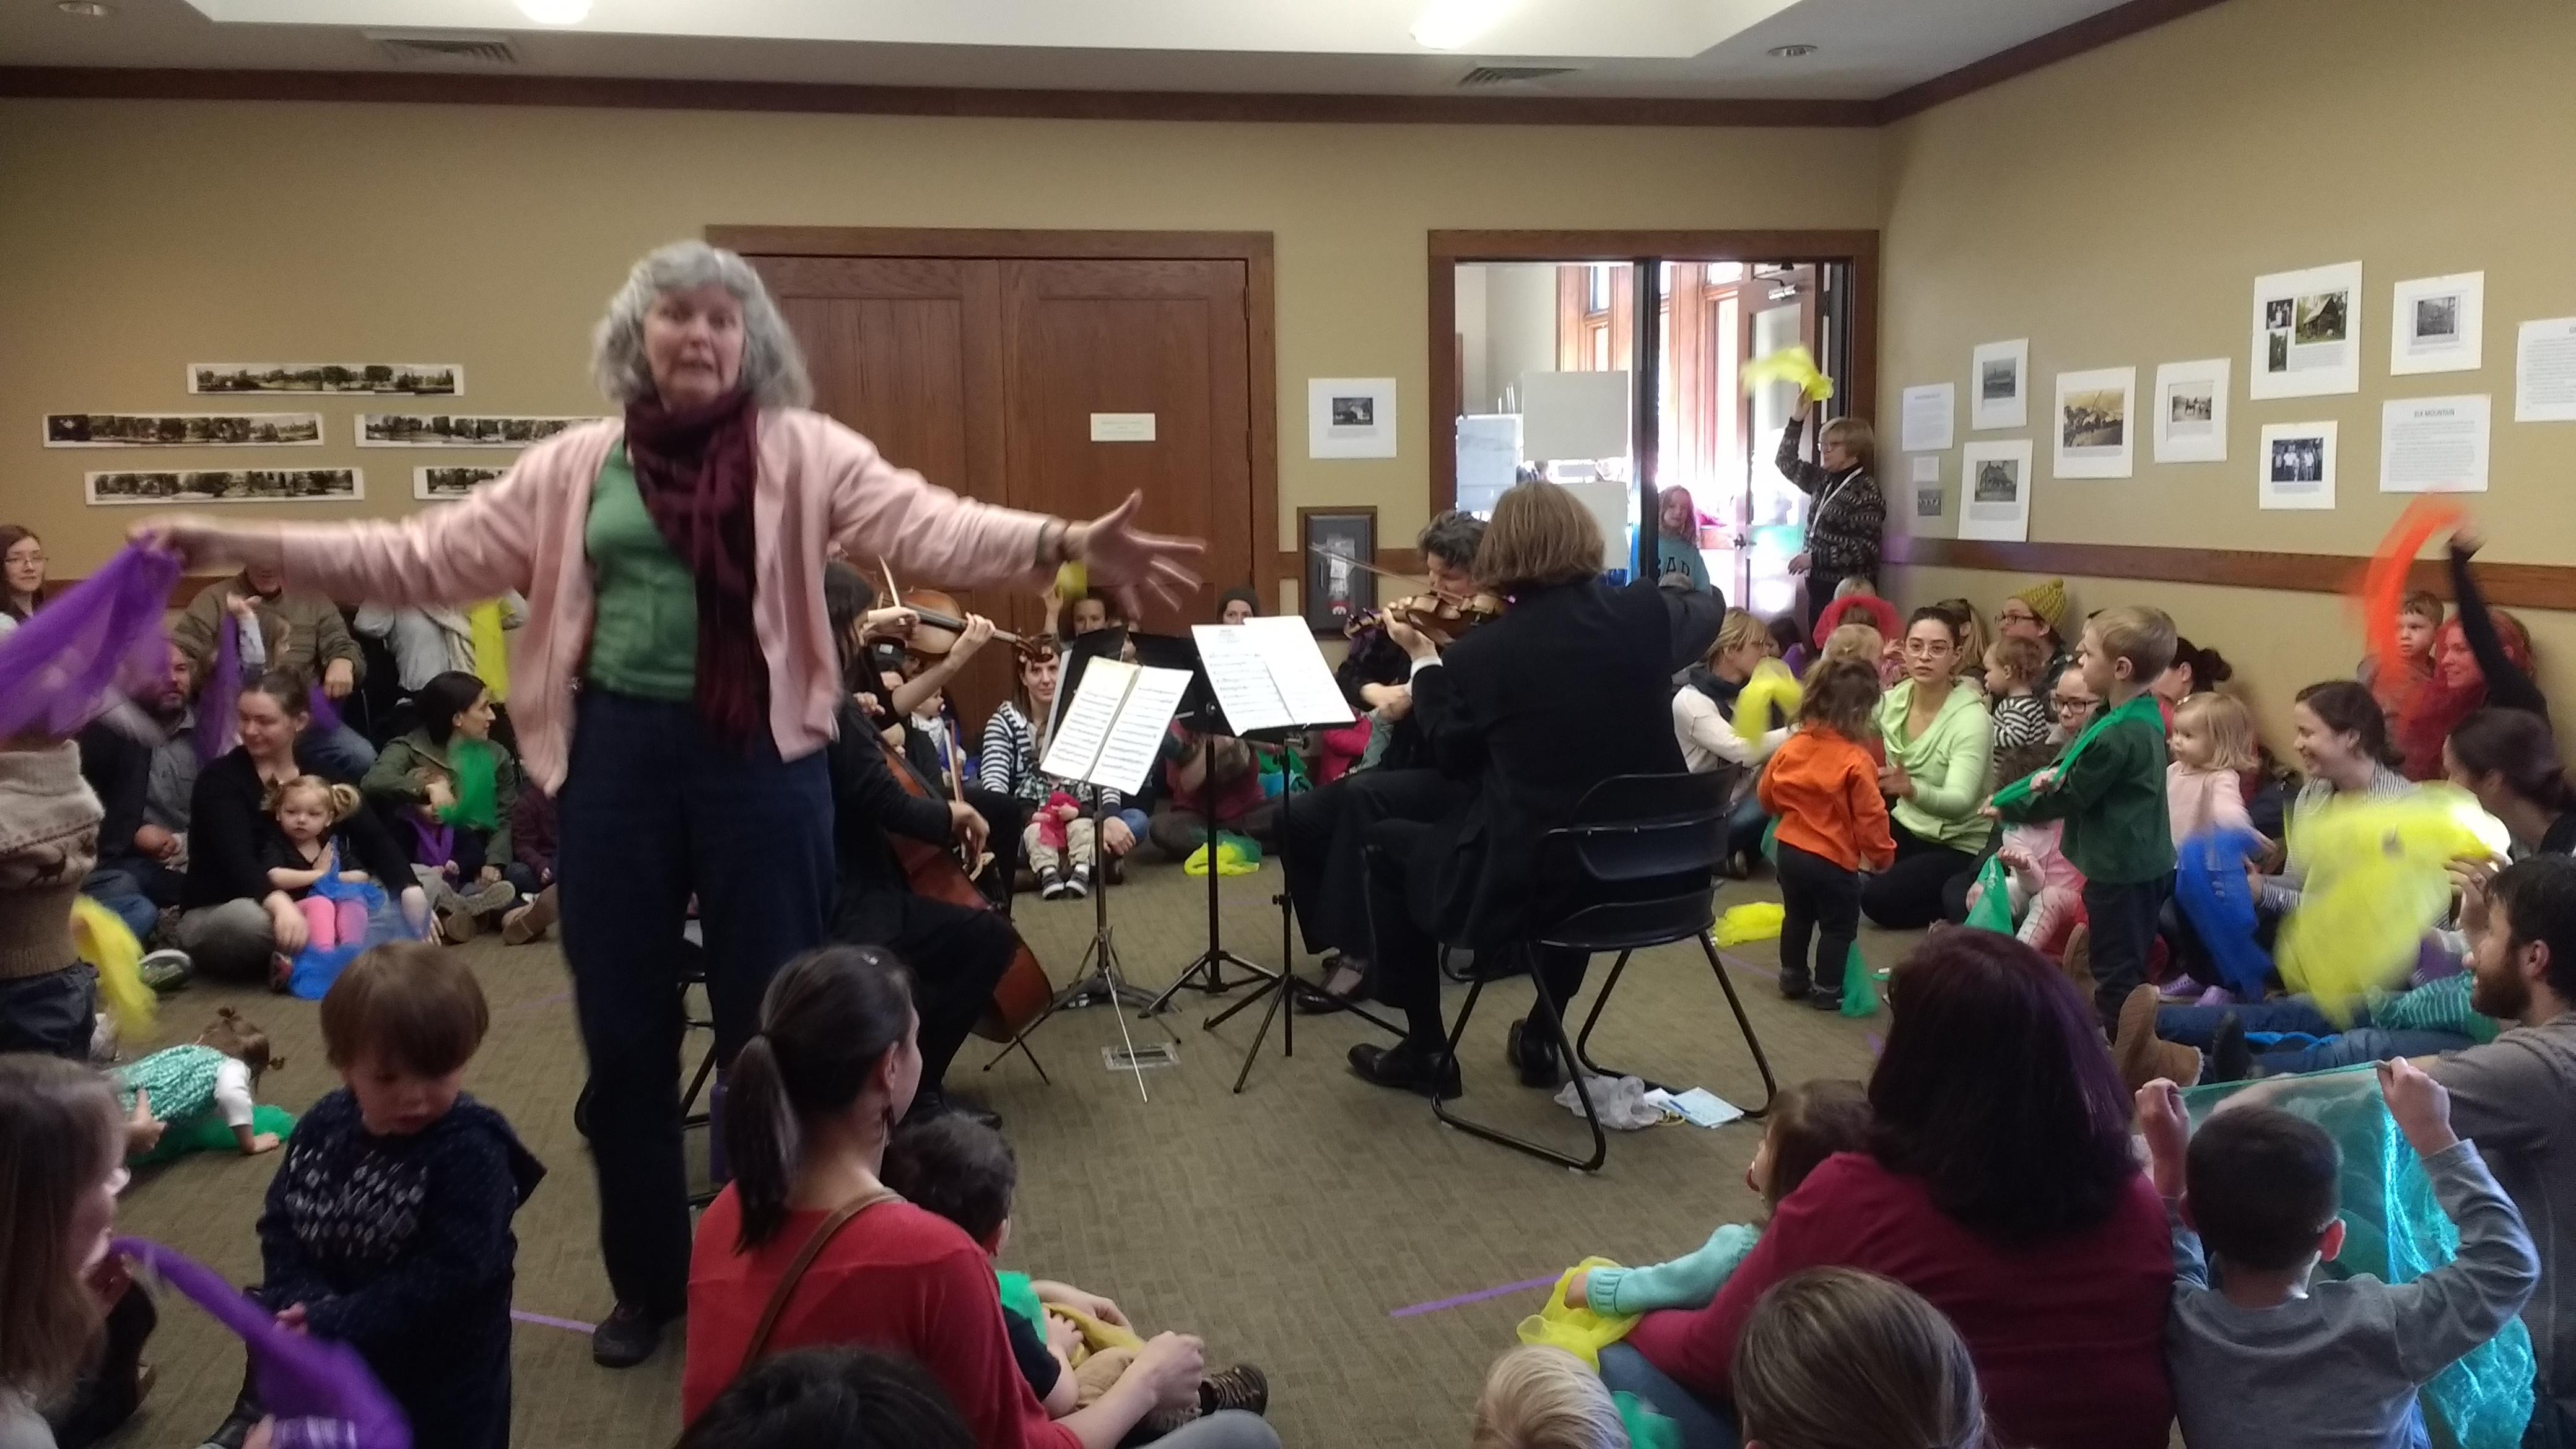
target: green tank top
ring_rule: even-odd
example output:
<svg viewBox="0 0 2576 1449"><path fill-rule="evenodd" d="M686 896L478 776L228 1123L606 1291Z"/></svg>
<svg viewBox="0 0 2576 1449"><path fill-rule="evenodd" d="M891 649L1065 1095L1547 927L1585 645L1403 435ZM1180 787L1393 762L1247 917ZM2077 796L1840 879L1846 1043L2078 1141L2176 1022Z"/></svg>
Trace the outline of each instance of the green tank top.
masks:
<svg viewBox="0 0 2576 1449"><path fill-rule="evenodd" d="M619 694L661 701L685 701L693 698L697 625L694 577L661 535L645 505L622 441L609 452L596 481L585 527L585 547L594 574L595 612L585 677L588 682Z"/></svg>

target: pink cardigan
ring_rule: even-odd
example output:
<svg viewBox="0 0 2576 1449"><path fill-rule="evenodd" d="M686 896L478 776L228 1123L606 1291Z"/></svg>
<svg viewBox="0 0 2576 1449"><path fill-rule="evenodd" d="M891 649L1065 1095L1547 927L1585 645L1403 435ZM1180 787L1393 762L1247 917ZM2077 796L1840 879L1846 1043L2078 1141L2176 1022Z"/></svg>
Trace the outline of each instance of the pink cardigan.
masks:
<svg viewBox="0 0 2576 1449"><path fill-rule="evenodd" d="M404 607L466 603L516 589L529 600L528 621L514 642L512 711L526 770L550 792L561 791L568 763L574 685L587 653L595 604L584 527L596 477L622 430L621 419L575 427L526 451L508 473L459 502L394 521L272 525L289 582L341 600ZM1040 586L1048 573L1035 563L1044 517L961 498L887 462L869 440L826 416L799 408L763 413L753 505L755 552L754 627L769 672L771 731L782 758L795 759L823 748L832 738L840 693L838 655L824 612L822 581L826 545L838 541L862 568L884 556L904 579L947 587Z"/></svg>

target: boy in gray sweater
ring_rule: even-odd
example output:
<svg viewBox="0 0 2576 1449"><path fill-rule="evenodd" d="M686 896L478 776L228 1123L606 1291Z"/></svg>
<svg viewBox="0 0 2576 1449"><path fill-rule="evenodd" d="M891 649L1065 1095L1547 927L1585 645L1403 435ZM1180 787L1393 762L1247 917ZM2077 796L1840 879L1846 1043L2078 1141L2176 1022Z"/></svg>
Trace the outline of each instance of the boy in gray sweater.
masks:
<svg viewBox="0 0 2576 1449"><path fill-rule="evenodd" d="M2511 1322L2538 1283L2538 1262L2520 1216L2472 1145L2454 1135L2445 1088L2402 1060L2379 1064L2382 1093L2395 1125L2421 1159L2440 1202L2461 1233L2455 1260L2409 1283L2392 1285L2368 1276L2310 1283L2314 1266L2340 1252L2346 1231L2339 1215L2339 1153L2317 1125L2272 1107L2247 1104L2224 1106L2194 1135L2174 1083L2159 1079L2137 1093L2139 1122L2171 1220L2177 1276L2165 1348L2183 1440L2192 1449L2326 1449L2412 1449L2429 1441L2416 1398L2418 1387Z"/></svg>

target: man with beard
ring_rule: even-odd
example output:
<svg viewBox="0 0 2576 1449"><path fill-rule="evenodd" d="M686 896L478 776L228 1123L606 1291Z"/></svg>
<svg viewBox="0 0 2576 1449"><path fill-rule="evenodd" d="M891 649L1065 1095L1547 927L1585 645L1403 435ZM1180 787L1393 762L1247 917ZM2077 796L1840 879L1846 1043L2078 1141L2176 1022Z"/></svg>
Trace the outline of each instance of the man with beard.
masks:
<svg viewBox="0 0 2576 1449"><path fill-rule="evenodd" d="M2454 1130L2477 1145L2532 1230L2542 1263L2541 1285L2524 1310L2538 1366L2535 1415L2524 1445L2557 1449L2576 1444L2576 1259L2576 1011L2576 857L2534 854L2503 869L2481 891L2471 887L2462 917L2473 924L2483 896L2484 929L2473 933L2474 1010L2512 1024L2493 1042L2417 1063L2450 1092Z"/></svg>
<svg viewBox="0 0 2576 1449"><path fill-rule="evenodd" d="M78 736L83 774L104 807L98 865L83 889L126 920L139 939L150 937L159 910L178 905L186 862L186 835L196 770L193 661L176 643L169 649L169 670L156 695L135 701L165 737L157 744L145 742L107 719L91 724Z"/></svg>

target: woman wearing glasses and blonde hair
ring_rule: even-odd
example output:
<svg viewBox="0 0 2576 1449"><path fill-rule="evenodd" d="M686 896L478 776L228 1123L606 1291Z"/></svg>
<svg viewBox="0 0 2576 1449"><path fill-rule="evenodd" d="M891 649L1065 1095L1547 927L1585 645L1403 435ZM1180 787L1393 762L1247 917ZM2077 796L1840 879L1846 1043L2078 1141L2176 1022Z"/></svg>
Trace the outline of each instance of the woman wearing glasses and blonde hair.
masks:
<svg viewBox="0 0 2576 1449"><path fill-rule="evenodd" d="M1874 476L1875 432L1867 420L1846 415L1823 425L1819 438L1817 460L1809 463L1802 455L1806 423L1815 403L1803 400L1785 429L1775 461L1780 473L1812 500L1806 523L1806 549L1791 560L1791 572L1805 574L1810 622L1820 616L1846 577L1875 578L1879 570L1885 514L1884 498Z"/></svg>

